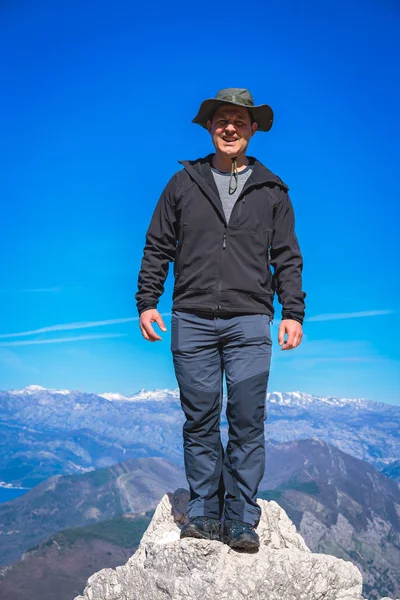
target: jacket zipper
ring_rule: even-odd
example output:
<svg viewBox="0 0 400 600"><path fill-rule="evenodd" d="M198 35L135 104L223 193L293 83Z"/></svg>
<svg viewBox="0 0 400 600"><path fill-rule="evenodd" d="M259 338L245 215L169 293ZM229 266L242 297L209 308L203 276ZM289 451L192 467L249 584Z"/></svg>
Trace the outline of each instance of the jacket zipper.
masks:
<svg viewBox="0 0 400 600"><path fill-rule="evenodd" d="M219 305L220 299L221 283L222 269L222 265L223 255L222 253L221 257L219 275L218 289L217 304L216 310L220 310L222 308L220 304ZM224 232L223 236L223 240L222 249L225 250L226 248L226 233Z"/></svg>
<svg viewBox="0 0 400 600"><path fill-rule="evenodd" d="M219 310L222 308L220 304L221 279L222 275L222 261L223 255L222 253L221 259L219 277L217 306L216 309ZM239 207L238 220L240 220L241 210L242 203L243 205L245 201L245 195L242 199L241 197L243 192L246 191L244 187L241 193L236 201L234 207L238 203L239 203ZM225 250L226 248L226 232L224 232L223 236L223 240L222 249ZM229 228L229 224L227 222L227 228Z"/></svg>

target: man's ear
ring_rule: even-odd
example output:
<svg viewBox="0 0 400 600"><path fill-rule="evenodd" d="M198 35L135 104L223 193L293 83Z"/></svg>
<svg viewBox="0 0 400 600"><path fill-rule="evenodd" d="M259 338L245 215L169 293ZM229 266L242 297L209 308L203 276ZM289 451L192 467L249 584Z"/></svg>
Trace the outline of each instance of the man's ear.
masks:
<svg viewBox="0 0 400 600"><path fill-rule="evenodd" d="M209 132L210 134L211 132L211 128L212 124L211 120L208 120L207 123L207 129Z"/></svg>
<svg viewBox="0 0 400 600"><path fill-rule="evenodd" d="M257 122L254 122L252 125L252 135L254 135L254 134L257 130L258 129L258 125Z"/></svg>

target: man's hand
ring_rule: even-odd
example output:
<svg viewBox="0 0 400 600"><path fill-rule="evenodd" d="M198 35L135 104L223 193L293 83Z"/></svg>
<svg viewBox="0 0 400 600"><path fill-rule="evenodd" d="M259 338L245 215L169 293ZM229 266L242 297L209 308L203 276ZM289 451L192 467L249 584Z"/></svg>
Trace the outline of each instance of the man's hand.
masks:
<svg viewBox="0 0 400 600"><path fill-rule="evenodd" d="M281 350L289 350L294 348L298 346L301 342L303 336L302 329L302 325L298 321L291 319L283 319L279 327L278 336L278 341L281 346ZM288 335L286 342L284 342L284 336L286 332Z"/></svg>
<svg viewBox="0 0 400 600"><path fill-rule="evenodd" d="M160 314L157 309L149 309L142 312L140 316L140 321L139 323L142 334L145 339L152 342L162 339L154 330L151 324L152 322L156 322L163 331L167 331L167 329Z"/></svg>

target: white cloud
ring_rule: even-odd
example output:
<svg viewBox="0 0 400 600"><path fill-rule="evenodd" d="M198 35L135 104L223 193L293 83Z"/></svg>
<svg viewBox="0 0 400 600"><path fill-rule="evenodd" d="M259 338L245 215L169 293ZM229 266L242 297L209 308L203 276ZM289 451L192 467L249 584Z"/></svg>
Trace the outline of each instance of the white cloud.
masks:
<svg viewBox="0 0 400 600"><path fill-rule="evenodd" d="M303 338L302 343L295 349L288 351L281 351L277 344L274 345L272 359L275 364L290 361L291 367L302 368L319 364L326 363L338 364L339 363L369 363L386 359L378 351L370 340L340 340L330 339L312 340Z"/></svg>
<svg viewBox="0 0 400 600"><path fill-rule="evenodd" d="M73 330L85 328L89 328L131 322L140 320L138 316L134 317L125 318L104 320L100 321L78 322L63 324L59 324L38 329L15 333L4 334L0 334L0 338L6 338L21 337L57 331ZM171 316L170 312L166 313L159 313L163 316Z"/></svg>
<svg viewBox="0 0 400 600"><path fill-rule="evenodd" d="M74 330L84 328L88 328L129 322L138 320L138 316L133 318L114 319L99 321L81 322L70 323L66 324L60 324L23 332L7 334L1 334L0 338L20 337L45 333L57 331Z"/></svg>
<svg viewBox="0 0 400 600"><path fill-rule="evenodd" d="M55 338L46 340L42 339L38 340L27 340L12 342L0 342L0 346L4 347L30 345L60 343L74 341L81 341L93 339L111 338L127 336L129 334L119 333L121 334L115 333L117 334L99 334L79 336L68 337L60 338Z"/></svg>
<svg viewBox="0 0 400 600"><path fill-rule="evenodd" d="M308 317L307 316L305 320L308 322L317 321L325 321L343 319L349 319L363 317L367 317L383 315L392 314L396 311L390 310L371 310L369 311L364 311L344 313L332 313L324 314Z"/></svg>

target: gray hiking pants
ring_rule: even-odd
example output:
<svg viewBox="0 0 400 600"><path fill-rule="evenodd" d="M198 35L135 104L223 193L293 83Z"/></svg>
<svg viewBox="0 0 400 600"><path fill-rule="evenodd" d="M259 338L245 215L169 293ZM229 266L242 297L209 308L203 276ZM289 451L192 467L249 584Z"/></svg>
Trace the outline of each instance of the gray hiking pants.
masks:
<svg viewBox="0 0 400 600"><path fill-rule="evenodd" d="M172 310L171 348L176 378L179 386L181 405L186 417L183 427L183 441L185 469L190 491L188 517L205 516L215 518L238 519L257 526L262 512L256 501L256 496L265 468L265 449L264 426L266 396L272 350L270 327L271 316L262 314L217 317L203 313ZM225 452L220 438L220 420L223 396L223 375L225 371L228 395L226 415L229 427L229 439Z"/></svg>

